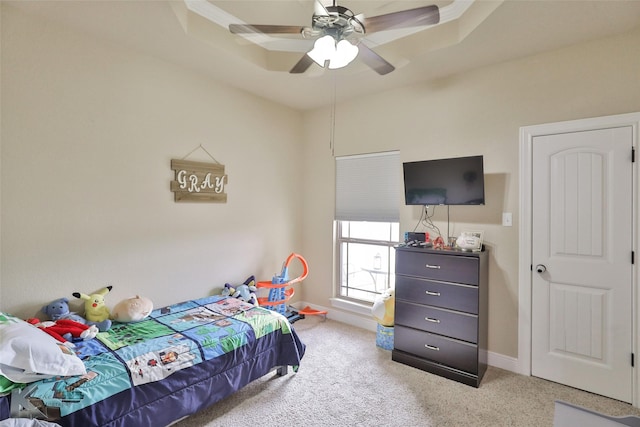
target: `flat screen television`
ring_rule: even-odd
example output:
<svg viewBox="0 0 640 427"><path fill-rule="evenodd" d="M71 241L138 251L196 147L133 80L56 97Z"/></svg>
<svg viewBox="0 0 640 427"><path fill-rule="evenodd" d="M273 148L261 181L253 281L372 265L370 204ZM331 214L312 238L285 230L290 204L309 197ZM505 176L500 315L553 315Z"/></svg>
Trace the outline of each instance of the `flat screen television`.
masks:
<svg viewBox="0 0 640 427"><path fill-rule="evenodd" d="M476 156L430 160L403 163L403 167L406 205L485 205L484 186L483 156Z"/></svg>

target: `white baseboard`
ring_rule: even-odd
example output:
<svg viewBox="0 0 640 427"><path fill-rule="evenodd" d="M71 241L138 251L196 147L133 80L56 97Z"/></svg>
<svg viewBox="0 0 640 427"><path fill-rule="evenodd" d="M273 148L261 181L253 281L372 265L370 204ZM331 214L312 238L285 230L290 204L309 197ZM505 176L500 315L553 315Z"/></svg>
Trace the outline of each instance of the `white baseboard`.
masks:
<svg viewBox="0 0 640 427"><path fill-rule="evenodd" d="M516 373L521 374L519 366L518 359L508 356L497 353L492 352L488 352L487 357L487 363L488 365L502 369Z"/></svg>
<svg viewBox="0 0 640 427"><path fill-rule="evenodd" d="M316 310L327 311L327 318L333 320L374 332L377 332L377 322L372 318L367 318L357 314L351 313L347 311L333 309L304 302L299 302L291 305L297 308L308 306ZM493 352L488 352L487 357L487 361L488 365L516 373L522 374L518 360L519 359ZM362 313L362 310L358 309L357 312ZM523 375L529 375L525 373Z"/></svg>

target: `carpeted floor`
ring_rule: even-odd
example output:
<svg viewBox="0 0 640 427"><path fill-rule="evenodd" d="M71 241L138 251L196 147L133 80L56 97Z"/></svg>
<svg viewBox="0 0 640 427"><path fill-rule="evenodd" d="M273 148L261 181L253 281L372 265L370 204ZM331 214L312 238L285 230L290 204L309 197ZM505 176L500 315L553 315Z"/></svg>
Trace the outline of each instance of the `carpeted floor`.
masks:
<svg viewBox="0 0 640 427"><path fill-rule="evenodd" d="M374 333L333 321L309 317L294 324L307 349L299 371L283 377L270 374L250 384L235 394L202 412L174 425L180 427L204 427L246 425L279 426L457 426L491 427L506 426L553 426L554 400L562 400L611 415L640 415L640 411L627 404L533 377L528 377L490 367L478 389L455 382L391 361L391 352L376 347Z"/></svg>

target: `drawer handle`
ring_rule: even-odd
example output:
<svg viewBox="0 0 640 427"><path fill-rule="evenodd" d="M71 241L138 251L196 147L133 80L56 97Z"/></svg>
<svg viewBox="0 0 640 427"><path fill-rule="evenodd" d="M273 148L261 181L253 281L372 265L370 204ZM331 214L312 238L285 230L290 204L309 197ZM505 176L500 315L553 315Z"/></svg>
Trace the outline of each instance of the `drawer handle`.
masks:
<svg viewBox="0 0 640 427"><path fill-rule="evenodd" d="M439 347L430 345L429 344L425 344L425 348L436 351L439 351L440 349Z"/></svg>
<svg viewBox="0 0 640 427"><path fill-rule="evenodd" d="M439 265L434 265L426 264L426 268L433 269L439 269L442 267Z"/></svg>
<svg viewBox="0 0 640 427"><path fill-rule="evenodd" d="M427 295L434 296L439 296L442 294L439 292L435 292L426 290L425 292Z"/></svg>
<svg viewBox="0 0 640 427"><path fill-rule="evenodd" d="M425 317L425 320L433 323L440 323L440 320L438 319L427 317Z"/></svg>

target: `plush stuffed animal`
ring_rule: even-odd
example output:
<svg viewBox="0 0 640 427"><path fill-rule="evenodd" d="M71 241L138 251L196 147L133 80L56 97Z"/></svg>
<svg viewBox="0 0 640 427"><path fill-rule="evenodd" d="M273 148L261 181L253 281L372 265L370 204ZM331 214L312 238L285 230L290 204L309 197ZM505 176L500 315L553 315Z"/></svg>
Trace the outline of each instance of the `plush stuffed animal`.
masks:
<svg viewBox="0 0 640 427"><path fill-rule="evenodd" d="M47 316L48 320L57 321L57 320L66 319L73 320L80 323L87 324L86 320L76 313L70 311L68 302L69 302L68 298L64 297L59 299L55 300L48 304L42 307L41 311Z"/></svg>
<svg viewBox="0 0 640 427"><path fill-rule="evenodd" d="M228 283L225 283L224 287L221 293L222 296L229 296L233 295L236 291L234 287Z"/></svg>
<svg viewBox="0 0 640 427"><path fill-rule="evenodd" d="M105 331L109 329L111 324L110 320L99 322L95 322L89 321L76 313L69 310L68 298L64 297L51 302L42 307L41 311L47 316L47 320L57 321L60 320L71 320L83 324L97 327L99 331Z"/></svg>
<svg viewBox="0 0 640 427"><path fill-rule="evenodd" d="M148 299L137 295L135 296L124 300L115 305L111 312L112 319L121 322L135 322L140 321L149 316L153 309L153 303Z"/></svg>
<svg viewBox="0 0 640 427"><path fill-rule="evenodd" d="M257 289L255 285L250 285L242 284L237 287L235 292L232 296L254 305L258 307L258 301L256 293Z"/></svg>
<svg viewBox="0 0 640 427"><path fill-rule="evenodd" d="M255 276L252 275L242 284L235 287L227 283L224 286L222 293L222 295L229 295L232 297L237 298L254 305L257 306L259 305L257 295L256 296L257 288L255 285L256 281Z"/></svg>
<svg viewBox="0 0 640 427"><path fill-rule="evenodd" d="M395 305L395 293L394 289L389 288L375 298L372 308L372 313L377 322L383 326L389 327L394 325Z"/></svg>
<svg viewBox="0 0 640 427"><path fill-rule="evenodd" d="M93 294L89 295L83 293L75 292L72 295L85 301L85 317L90 324L95 324L100 331L105 331L111 328L110 312L104 301L104 297L112 288L112 286L108 286Z"/></svg>
<svg viewBox="0 0 640 427"><path fill-rule="evenodd" d="M98 328L94 325L88 326L82 323L67 319L62 319L55 321L41 321L35 318L28 318L27 322L43 330L43 331L68 347L75 347L72 341L74 338L80 340L86 340L94 338L98 332Z"/></svg>

